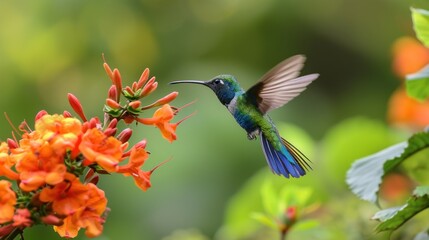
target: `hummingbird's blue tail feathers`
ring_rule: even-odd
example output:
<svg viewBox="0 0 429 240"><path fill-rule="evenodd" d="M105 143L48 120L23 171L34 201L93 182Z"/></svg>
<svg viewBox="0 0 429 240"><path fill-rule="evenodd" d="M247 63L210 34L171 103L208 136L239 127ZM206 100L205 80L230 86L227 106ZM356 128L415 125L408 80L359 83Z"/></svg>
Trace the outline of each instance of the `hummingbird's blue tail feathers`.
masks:
<svg viewBox="0 0 429 240"><path fill-rule="evenodd" d="M262 132L260 136L262 148L267 161L270 167L274 173L285 176L287 179L290 176L297 178L304 176L309 169L312 169L308 163L309 160L306 156L290 143L286 140L280 137L282 141L282 149L278 150L271 144Z"/></svg>

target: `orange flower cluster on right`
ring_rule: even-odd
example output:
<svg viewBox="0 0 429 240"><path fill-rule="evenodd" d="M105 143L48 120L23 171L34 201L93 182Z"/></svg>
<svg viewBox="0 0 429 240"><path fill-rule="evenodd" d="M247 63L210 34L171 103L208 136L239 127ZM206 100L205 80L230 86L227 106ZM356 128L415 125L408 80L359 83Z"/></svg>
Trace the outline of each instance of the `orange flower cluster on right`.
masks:
<svg viewBox="0 0 429 240"><path fill-rule="evenodd" d="M419 101L407 95L405 88L403 83L393 94L389 102L388 111L388 120L392 125L405 127L418 130L422 129L429 125L429 101ZM414 73L418 71L429 63L429 49L424 46L416 39L409 37L402 37L396 41L393 47L393 70L402 80L405 79L406 75Z"/></svg>
<svg viewBox="0 0 429 240"><path fill-rule="evenodd" d="M0 177L4 178L0 182L0 239L13 239L25 229L37 224L45 224L52 225L54 229L61 237L72 238L77 237L79 229L85 229L85 234L89 237L97 237L102 233L108 210L106 194L97 185L100 174L119 174L132 177L137 187L144 191L151 187L151 175L159 165L149 171L141 170L149 155L146 149L147 142L143 139L131 147L128 141L132 135L132 129L126 128L117 134L119 120L128 124L134 122L154 126L160 129L162 136L171 142L177 139L176 128L184 119L176 123L171 122L180 109L168 105L179 93L173 92L149 105L142 106L141 100L157 89L157 83L154 77L149 79L149 69L145 70L140 79L129 87L122 87L122 80L118 69L111 70L105 62L104 67L112 82L104 110L105 114L104 123L95 117L89 119L85 116L82 105L74 95L68 94L70 104L81 120L74 117L67 110L62 114L49 114L43 110L36 115L34 130L24 121L20 126L19 139L14 138L0 143ZM159 107L150 118L139 117L146 110ZM125 97L124 104L120 97ZM12 181L18 183L13 187Z"/></svg>

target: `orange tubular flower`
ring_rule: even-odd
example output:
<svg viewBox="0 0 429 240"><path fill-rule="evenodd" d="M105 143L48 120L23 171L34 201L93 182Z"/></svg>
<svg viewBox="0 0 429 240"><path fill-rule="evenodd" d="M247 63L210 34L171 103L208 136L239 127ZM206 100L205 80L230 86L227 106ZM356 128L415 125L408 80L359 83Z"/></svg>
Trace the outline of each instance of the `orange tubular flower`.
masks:
<svg viewBox="0 0 429 240"><path fill-rule="evenodd" d="M86 203L86 206L79 218L80 226L86 229L85 234L89 237L94 237L98 236L102 233L105 220L102 216L106 209L107 205L107 200L105 197L104 191L98 188L93 184L88 184L89 193L88 194L89 197Z"/></svg>
<svg viewBox="0 0 429 240"><path fill-rule="evenodd" d="M126 176L132 176L134 179L136 185L141 189L145 191L151 186L150 181L150 176L151 172L145 172L140 169L141 165L142 166L149 156L145 149L143 148L138 148L134 147L131 151L131 152L128 164L119 167L117 172L122 174Z"/></svg>
<svg viewBox="0 0 429 240"><path fill-rule="evenodd" d="M12 180L16 180L19 179L19 175L10 168L15 165L15 162L10 158L9 153L9 148L7 143L6 142L2 142L0 145L0 176L5 176L10 179Z"/></svg>
<svg viewBox="0 0 429 240"><path fill-rule="evenodd" d="M63 162L63 157L55 154L49 143L41 139L37 131L32 133L23 135L23 139L20 142L20 147L12 150L11 158L16 160L16 169L20 174L20 188L25 191L31 191L35 190L46 183L53 185L62 181L66 170L66 168Z"/></svg>
<svg viewBox="0 0 429 240"><path fill-rule="evenodd" d="M141 118L137 119L140 123L148 125L153 125L160 129L162 136L166 139L171 142L175 140L176 140L177 137L175 133L176 128L179 123L170 123L174 116L174 112L172 108L169 104L166 104L157 110L156 110L152 118Z"/></svg>
<svg viewBox="0 0 429 240"><path fill-rule="evenodd" d="M121 160L123 152L123 147L121 142L117 139L113 137L106 137L104 133L97 129L94 128L89 130L83 135L81 145L80 143L79 149L82 153L86 159L84 163L87 165L90 165L94 163L97 163L107 171L112 172L116 171L118 164Z"/></svg>
<svg viewBox="0 0 429 240"><path fill-rule="evenodd" d="M66 118L61 115L44 115L35 122L35 131L24 134L18 148L12 149L10 157L16 162L16 170L20 173L19 177L21 181L20 188L25 191L33 191L40 187L45 183L54 185L63 181L66 170L64 163L64 156L66 151L74 148L80 137L82 129L81 123L77 119L71 118Z"/></svg>
<svg viewBox="0 0 429 240"><path fill-rule="evenodd" d="M14 207L17 201L15 193L11 188L11 183L5 180L0 180L0 224L2 224L8 222L12 220L14 215L15 207Z"/></svg>
<svg viewBox="0 0 429 240"><path fill-rule="evenodd" d="M88 197L88 188L80 182L78 178L73 175L74 174L67 173L64 181L58 184L51 188L47 187L42 190L39 197L40 201L45 202L52 202L52 206L54 211L58 214L63 215L69 215L74 213L81 209Z"/></svg>
<svg viewBox="0 0 429 240"><path fill-rule="evenodd" d="M74 215L70 215L63 220L63 224L59 226L55 226L53 227L54 231L58 233L61 237L66 238L73 238L77 236L80 228L77 221L74 221Z"/></svg>
<svg viewBox="0 0 429 240"><path fill-rule="evenodd" d="M86 228L85 234L89 237L94 237L98 236L102 233L104 220L101 216L105 212L107 204L107 200L103 191L98 188L93 184L89 183L86 187L87 187L86 200L83 206L77 211L71 215L64 219L64 224L60 226L54 226L54 230L59 233L60 237L67 237L72 238L76 236L80 228Z"/></svg>
<svg viewBox="0 0 429 240"><path fill-rule="evenodd" d="M78 140L79 136L82 132L82 125L78 119L72 118L66 118L61 115L45 115L38 120L35 124L35 131L40 132L42 139L49 141L49 143L58 155L63 155L66 151L66 150L74 148L75 145Z"/></svg>

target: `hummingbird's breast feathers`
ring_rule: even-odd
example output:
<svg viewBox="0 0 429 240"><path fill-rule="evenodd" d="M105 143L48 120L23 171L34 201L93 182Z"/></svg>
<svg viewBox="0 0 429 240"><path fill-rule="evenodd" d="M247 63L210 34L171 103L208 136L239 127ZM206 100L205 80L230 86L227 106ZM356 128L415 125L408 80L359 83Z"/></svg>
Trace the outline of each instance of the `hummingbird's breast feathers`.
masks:
<svg viewBox="0 0 429 240"><path fill-rule="evenodd" d="M245 129L248 134L254 135L255 131L259 131L261 122L265 121L264 120L264 116L260 112L253 104L249 103L247 98L242 94L237 94L231 101L228 105L226 105L228 109L231 113L239 125L244 129Z"/></svg>

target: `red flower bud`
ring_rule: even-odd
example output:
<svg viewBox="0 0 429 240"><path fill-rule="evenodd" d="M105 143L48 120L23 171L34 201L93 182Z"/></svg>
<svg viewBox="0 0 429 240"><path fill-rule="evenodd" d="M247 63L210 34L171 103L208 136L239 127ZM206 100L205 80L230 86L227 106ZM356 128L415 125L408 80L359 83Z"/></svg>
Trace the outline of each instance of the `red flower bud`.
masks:
<svg viewBox="0 0 429 240"><path fill-rule="evenodd" d="M105 135L108 136L114 136L116 133L117 129L115 128L107 128L104 132Z"/></svg>
<svg viewBox="0 0 429 240"><path fill-rule="evenodd" d="M73 117L71 113L67 111L64 111L63 114L64 117L67 118L72 118Z"/></svg>
<svg viewBox="0 0 429 240"><path fill-rule="evenodd" d="M149 70L147 67L143 72L138 82L137 83L137 89L138 89L142 88L147 81L149 76Z"/></svg>
<svg viewBox="0 0 429 240"><path fill-rule="evenodd" d="M103 66L107 74L112 81L113 84L114 81L113 73L112 71L108 64L105 62L104 61Z"/></svg>
<svg viewBox="0 0 429 240"><path fill-rule="evenodd" d="M113 72L113 86L114 84L118 93L121 91L122 87L122 81L120 73L118 69L114 69ZM119 93L117 97L117 98L114 100L119 101Z"/></svg>
<svg viewBox="0 0 429 240"><path fill-rule="evenodd" d="M118 93L115 85L111 85L111 87L109 89L108 94L108 98L116 101L117 98L118 100Z"/></svg>
<svg viewBox="0 0 429 240"><path fill-rule="evenodd" d="M132 129L128 128L127 128L122 131L122 132L118 134L117 139L123 143L127 142L130 138L132 135Z"/></svg>
<svg viewBox="0 0 429 240"><path fill-rule="evenodd" d="M48 114L48 112L44 110L39 111L36 115L35 120L36 121L42 117L43 116L47 114Z"/></svg>
<svg viewBox="0 0 429 240"><path fill-rule="evenodd" d="M130 95L134 95L135 92L128 86L126 86L124 90L125 91Z"/></svg>
<svg viewBox="0 0 429 240"><path fill-rule="evenodd" d="M60 226L64 224L63 219L60 218L52 214L45 216L41 218L42 222L49 225Z"/></svg>
<svg viewBox="0 0 429 240"><path fill-rule="evenodd" d="M119 103L112 99L108 98L106 100L106 105L114 109L120 109L121 107Z"/></svg>
<svg viewBox="0 0 429 240"><path fill-rule="evenodd" d="M78 114L81 119L85 122L87 121L87 119L84 114L82 106L78 99L72 94L70 93L68 93L68 99L70 104L74 111Z"/></svg>
<svg viewBox="0 0 429 240"><path fill-rule="evenodd" d="M134 82L133 81L132 86L133 91L137 91L137 84L138 83Z"/></svg>
<svg viewBox="0 0 429 240"><path fill-rule="evenodd" d="M144 97L148 95L154 91L155 90L156 90L158 84L159 83L155 82L155 77L152 77L145 85L143 88L141 93L140 94L140 98Z"/></svg>
<svg viewBox="0 0 429 240"><path fill-rule="evenodd" d="M14 149L19 147L19 144L18 146L17 142L12 139L8 138L7 141L8 146L10 149Z"/></svg>
<svg viewBox="0 0 429 240"><path fill-rule="evenodd" d="M295 221L297 217L297 208L294 206L290 207L288 207L285 212L285 215L287 219L291 222Z"/></svg>
<svg viewBox="0 0 429 240"><path fill-rule="evenodd" d="M99 126L101 125L99 119L96 117L94 117L89 120L89 125L88 127L89 129L101 127Z"/></svg>
<svg viewBox="0 0 429 240"><path fill-rule="evenodd" d="M178 96L178 92L173 92L171 93L151 104L141 108L144 110L155 107L160 106L166 104L167 104L172 101Z"/></svg>
<svg viewBox="0 0 429 240"><path fill-rule="evenodd" d="M136 109L140 107L141 103L140 101L136 100L137 101L133 101L128 104L128 105L134 109Z"/></svg>
<svg viewBox="0 0 429 240"><path fill-rule="evenodd" d="M112 122L111 120L109 124L108 123L108 128L116 128L117 126L118 121L115 117L113 120L112 118Z"/></svg>
<svg viewBox="0 0 429 240"><path fill-rule="evenodd" d="M147 143L148 142L144 139L140 141L134 145L134 148L139 149L139 148L143 148L144 149L146 147Z"/></svg>

